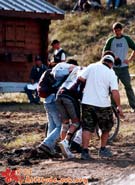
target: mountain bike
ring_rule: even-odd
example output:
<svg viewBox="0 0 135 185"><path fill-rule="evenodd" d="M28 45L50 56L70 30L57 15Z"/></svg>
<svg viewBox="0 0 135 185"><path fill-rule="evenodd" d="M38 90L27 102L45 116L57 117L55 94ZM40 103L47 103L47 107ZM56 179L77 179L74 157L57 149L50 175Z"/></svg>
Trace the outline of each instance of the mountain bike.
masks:
<svg viewBox="0 0 135 185"><path fill-rule="evenodd" d="M113 117L114 124L110 132L109 133L108 143L112 143L116 138L118 134L120 126L120 121L119 114L115 106L112 105ZM102 132L97 125L96 129L96 133L97 137L99 137L100 139ZM48 123L46 124L45 125L45 138L47 135L48 127ZM76 108L77 111L80 115L79 111L81 110L78 108ZM71 98L70 96L69 98Z"/></svg>

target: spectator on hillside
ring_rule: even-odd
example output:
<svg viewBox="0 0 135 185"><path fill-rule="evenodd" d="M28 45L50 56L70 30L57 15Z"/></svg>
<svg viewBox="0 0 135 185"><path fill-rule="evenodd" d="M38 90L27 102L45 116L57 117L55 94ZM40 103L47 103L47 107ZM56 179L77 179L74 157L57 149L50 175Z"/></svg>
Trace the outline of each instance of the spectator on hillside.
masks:
<svg viewBox="0 0 135 185"><path fill-rule="evenodd" d="M123 5L126 5L127 1L125 0L106 0L106 4L108 10L109 9L111 8L111 4L113 9L117 9L119 7Z"/></svg>
<svg viewBox="0 0 135 185"><path fill-rule="evenodd" d="M113 68L118 78L123 84L125 88L129 103L132 112L135 112L135 97L131 84L131 80L128 68L129 63L132 62L133 59L135 59L135 44L133 40L128 36L123 34L123 27L121 23L117 22L115 23L114 23L112 28L114 33L114 36L110 37L106 42L105 47L104 45L103 52L104 52L107 50L111 50L115 55L116 58L120 60L121 60L121 65L114 65ZM128 55L127 57L129 48L133 50L133 51L128 58Z"/></svg>
<svg viewBox="0 0 135 185"><path fill-rule="evenodd" d="M32 68L30 74L30 84L27 84L25 87L25 91L28 97L30 103L32 103L39 104L40 102L40 97L38 96L37 89L37 84L42 74L46 69L47 71L47 66L42 63L41 58L40 56L36 56L35 59L35 64Z"/></svg>
<svg viewBox="0 0 135 185"><path fill-rule="evenodd" d="M54 53L53 60L49 62L48 63L49 67L51 68L55 66L57 64L61 62L65 62L66 60L66 58L65 51L61 48L60 43L58 40L53 40L51 44L52 48L54 49Z"/></svg>
<svg viewBox="0 0 135 185"><path fill-rule="evenodd" d="M81 11L89 11L90 9L91 8L98 9L102 8L101 1L99 0L78 0L76 4L74 5L73 10L74 11L78 10Z"/></svg>

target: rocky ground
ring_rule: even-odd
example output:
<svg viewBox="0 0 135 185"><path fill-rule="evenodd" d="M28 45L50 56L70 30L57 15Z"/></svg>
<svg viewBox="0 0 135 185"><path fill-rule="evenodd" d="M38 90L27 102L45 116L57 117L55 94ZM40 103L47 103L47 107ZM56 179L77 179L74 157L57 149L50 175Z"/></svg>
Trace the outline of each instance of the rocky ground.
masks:
<svg viewBox="0 0 135 185"><path fill-rule="evenodd" d="M93 159L90 161L84 161L80 160L80 154L75 153L76 157L75 159L69 160L64 159L60 153L53 158L51 158L43 153L36 150L36 147L44 137L46 119L44 111L42 105L36 105L36 108L32 108L28 105L8 104L0 104L0 143L1 141L0 150L0 185L6 184L20 184L16 182L21 182L21 184L47 184L47 180L52 184L87 184L86 182L93 185L114 185L120 185L135 184L135 117L135 113L131 113L125 109L125 119L121 121L120 130L119 134L115 142L107 146L111 148L114 155L112 158L104 159L99 158L98 155L99 142L98 138L93 137L92 143L90 143L90 147L91 155ZM7 173L7 168L12 172L21 169L22 181L15 179L12 173ZM42 181L38 181L37 177L42 177ZM6 172L6 178L4 177L3 172ZM7 174L12 174L11 176L7 176ZM29 179L26 179L26 176L29 176ZM29 180L32 175L33 179ZM25 139L31 136L28 140ZM22 140L17 139L22 137ZM62 178L66 178L62 181ZM35 176L35 181L33 180Z"/></svg>

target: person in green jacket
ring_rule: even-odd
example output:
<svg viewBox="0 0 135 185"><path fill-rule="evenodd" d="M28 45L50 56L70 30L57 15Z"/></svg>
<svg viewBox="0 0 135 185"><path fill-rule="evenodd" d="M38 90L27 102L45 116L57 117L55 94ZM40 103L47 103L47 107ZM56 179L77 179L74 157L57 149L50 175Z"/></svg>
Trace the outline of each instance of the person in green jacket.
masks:
<svg viewBox="0 0 135 185"><path fill-rule="evenodd" d="M103 49L103 52L110 50L115 54L117 60L121 61L121 64L117 65L114 65L113 68L118 78L122 83L124 85L129 103L129 104L131 108L131 112L135 112L135 97L131 84L131 80L128 68L128 64L135 58L135 44L133 40L128 36L124 34L123 33L123 27L121 23L119 22L115 22L112 27L114 34L115 35L111 37L107 40L105 45ZM133 50L129 57L128 58L128 53L129 47L132 51Z"/></svg>

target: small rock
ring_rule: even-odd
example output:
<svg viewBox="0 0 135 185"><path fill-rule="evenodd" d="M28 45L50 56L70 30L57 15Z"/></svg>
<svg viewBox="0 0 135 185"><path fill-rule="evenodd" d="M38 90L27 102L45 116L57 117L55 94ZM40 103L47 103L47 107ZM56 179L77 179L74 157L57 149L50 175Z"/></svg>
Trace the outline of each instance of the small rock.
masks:
<svg viewBox="0 0 135 185"><path fill-rule="evenodd" d="M31 160L25 159L23 160L22 161L20 164L21 165L29 166L33 164L29 161Z"/></svg>
<svg viewBox="0 0 135 185"><path fill-rule="evenodd" d="M15 160L9 159L7 159L8 165L18 165L19 163L20 162Z"/></svg>

